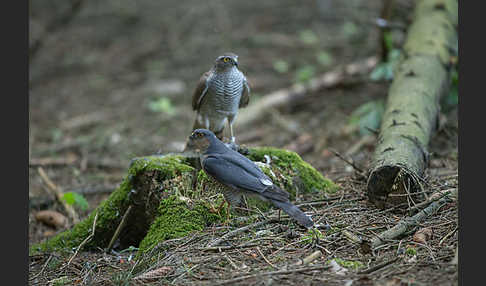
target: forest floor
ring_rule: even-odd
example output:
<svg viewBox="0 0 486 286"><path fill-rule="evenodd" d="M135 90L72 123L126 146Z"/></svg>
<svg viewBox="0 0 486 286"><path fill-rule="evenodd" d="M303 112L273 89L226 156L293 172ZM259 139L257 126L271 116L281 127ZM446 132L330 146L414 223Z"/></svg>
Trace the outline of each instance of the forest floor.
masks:
<svg viewBox="0 0 486 286"><path fill-rule="evenodd" d="M259 9L239 1L215 2L207 8L196 1L179 1L173 6L145 1L128 8L115 1L102 4L85 3L69 23L44 35L39 27L51 21L46 7L34 7L31 11L31 40L42 39L42 45L30 62L29 127L29 244L43 241L73 226L54 228L35 220L39 210L54 210L65 214L64 208L48 193L48 188L39 174L41 168L62 191L82 194L89 203L88 209L75 208L81 220L114 190L125 176L131 158L147 155L181 151L195 117L190 105L192 92L201 73L208 69L217 55L230 49L240 55L240 66L252 84L251 105L256 104L267 94L359 61L379 54L379 31L370 21L380 13L380 7L366 1L354 1L348 6L330 1L332 13L326 4L298 5L291 1L264 1ZM366 74L313 92L287 104L267 111L250 124L236 124L237 142L248 146L271 146L293 150L325 176L339 185L339 190L323 201L312 203L313 197L298 196L297 203L318 222L330 225L318 242L309 240L304 230L290 228L285 220L278 222L258 218L265 223L232 237L219 249L207 248L208 242L246 224L214 225L183 238L166 241L156 263L148 269L158 271L159 278L133 279L140 274L134 273L136 249L81 251L70 261L74 253L49 253L29 256L29 285L218 285L272 285L457 285L458 201L445 204L437 212L404 236L387 242L370 253L364 253L359 244L352 242L346 234L353 233L367 240L410 214L392 209L380 210L367 202L366 179L359 170L366 171L376 142L374 133L363 134L349 121L354 111L365 103L386 100L389 81L374 81ZM430 164L426 171L424 189L428 194L458 188L458 130L457 107L452 106L441 113L440 127L430 140ZM411 1L397 1L396 22L406 26L412 8ZM431 229L431 236L419 243L413 237L415 231ZM316 258L308 264L299 266L300 260L316 252ZM203 21L197 21L202 15L217 22L217 29ZM240 11L232 17L227 16L227 11ZM66 13L61 4L56 13ZM213 31L205 37L200 34L206 31ZM400 43L400 32L394 40ZM175 18L181 25L172 25Z"/></svg>

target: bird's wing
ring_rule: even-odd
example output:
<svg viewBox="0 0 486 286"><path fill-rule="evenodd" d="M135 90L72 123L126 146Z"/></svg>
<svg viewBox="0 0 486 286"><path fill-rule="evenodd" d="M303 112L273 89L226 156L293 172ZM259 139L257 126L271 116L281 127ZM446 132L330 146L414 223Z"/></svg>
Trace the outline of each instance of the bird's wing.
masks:
<svg viewBox="0 0 486 286"><path fill-rule="evenodd" d="M216 154L206 157L202 162L203 169L212 177L218 181L230 187L254 192L268 198L284 201L288 201L289 194L287 192L275 187L269 177L264 174L252 161L243 156L238 153L239 157L231 154Z"/></svg>
<svg viewBox="0 0 486 286"><path fill-rule="evenodd" d="M201 103L203 98L207 92L208 88L208 79L211 72L209 71L203 74L199 80L198 84L193 94L192 101L192 106L193 110L199 110Z"/></svg>
<svg viewBox="0 0 486 286"><path fill-rule="evenodd" d="M205 158L202 162L203 169L212 177L225 185L235 188L255 191L258 192L263 192L268 186L261 182L259 177L252 174L248 170L218 154L214 155L211 155Z"/></svg>
<svg viewBox="0 0 486 286"><path fill-rule="evenodd" d="M243 108L247 106L249 104L250 94L250 87L246 78L245 77L243 84L243 89L239 104L239 108Z"/></svg>

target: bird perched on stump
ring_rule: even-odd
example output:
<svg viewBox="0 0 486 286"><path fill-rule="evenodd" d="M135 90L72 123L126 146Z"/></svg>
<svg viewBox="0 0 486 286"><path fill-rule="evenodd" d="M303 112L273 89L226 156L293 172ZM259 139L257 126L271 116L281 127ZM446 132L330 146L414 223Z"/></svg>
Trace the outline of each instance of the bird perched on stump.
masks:
<svg viewBox="0 0 486 286"><path fill-rule="evenodd" d="M193 130L200 128L208 129L215 133L218 138L222 140L225 123L227 122L229 126L231 139L231 143L235 143L233 124L237 116L239 108L246 107L249 102L250 89L246 77L238 68L238 56L233 53L226 53L221 56L217 57L213 67L202 75L192 97L192 108L198 113L193 126Z"/></svg>
<svg viewBox="0 0 486 286"><path fill-rule="evenodd" d="M268 176L263 173L255 163L244 156L228 147L216 137L214 133L206 129L195 129L189 138L186 150L195 150L199 152L201 166L207 175L212 178L222 186L223 194L226 202L230 205L238 205L241 201L243 195L248 195L255 196L265 201L269 201L276 207L281 209L294 219L301 225L307 228L311 228L314 224L310 217L303 212L289 201L289 193L276 186Z"/></svg>

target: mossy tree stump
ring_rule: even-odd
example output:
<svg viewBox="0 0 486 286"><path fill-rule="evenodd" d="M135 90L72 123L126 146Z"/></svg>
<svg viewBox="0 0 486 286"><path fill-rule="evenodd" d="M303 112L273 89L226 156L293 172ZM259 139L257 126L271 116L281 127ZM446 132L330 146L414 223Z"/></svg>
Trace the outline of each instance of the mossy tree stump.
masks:
<svg viewBox="0 0 486 286"><path fill-rule="evenodd" d="M165 240L184 236L196 230L203 230L206 226L223 221L224 216L210 212L211 204L223 198L214 189L210 179L201 171L196 174L194 166L197 158L180 154L168 154L170 155L141 157L133 160L126 176L118 188L85 219L72 228L42 243L34 245L30 248L30 253L76 248L91 233L94 217L98 214L94 235L90 241L84 245L84 249L107 248L126 210L131 206L126 222L118 237L119 248L123 249L132 246L139 247L139 254L151 249L159 243ZM310 165L302 160L298 154L283 149L266 148L251 148L247 156L258 164L264 172L272 178L276 184L289 191L293 200L297 194L313 192L317 195L335 191L337 187L333 182L325 178ZM270 208L268 204L262 202L258 203L259 209ZM193 177L198 175L198 182L193 189ZM265 164L267 157L271 160L271 164ZM254 206L256 202L249 201L250 206Z"/></svg>

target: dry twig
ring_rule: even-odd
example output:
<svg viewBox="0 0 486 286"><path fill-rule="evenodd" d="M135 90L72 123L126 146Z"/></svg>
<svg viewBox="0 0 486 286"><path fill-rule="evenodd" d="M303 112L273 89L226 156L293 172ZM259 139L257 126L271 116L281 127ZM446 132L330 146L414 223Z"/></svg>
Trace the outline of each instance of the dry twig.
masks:
<svg viewBox="0 0 486 286"><path fill-rule="evenodd" d="M249 230L250 228L257 227L270 223L273 223L279 221L276 219L269 219L249 225L245 226L229 232L221 237L221 238L215 240L211 242L208 246L211 247L215 246L221 243L227 239L235 236L241 233Z"/></svg>
<svg viewBox="0 0 486 286"><path fill-rule="evenodd" d="M66 211L68 215L72 220L73 223L75 224L79 222L79 218L76 212L72 206L68 204L67 203L63 198L63 193L61 189L51 181L45 172L42 167L38 167L38 172L41 177L46 185L47 185L48 189L52 195L54 195L57 200L62 204Z"/></svg>
<svg viewBox="0 0 486 286"><path fill-rule="evenodd" d="M350 161L343 157L340 153L335 150L331 149L328 150L332 152L332 153L355 169L359 174L365 177L366 177L366 173L353 162Z"/></svg>
<svg viewBox="0 0 486 286"><path fill-rule="evenodd" d="M90 240L94 237L96 225L97 220L98 216L98 213L96 213L96 214L93 221L92 230L91 234L89 236L85 238L77 248L75 252L69 260L66 266L66 267L70 265L71 262L78 253L81 248Z"/></svg>
<svg viewBox="0 0 486 286"><path fill-rule="evenodd" d="M279 269L271 263L264 255L259 247L257 246L256 248L259 254L260 254L267 264L269 264L272 268Z"/></svg>
<svg viewBox="0 0 486 286"><path fill-rule="evenodd" d="M237 282L239 282L245 280L262 276L269 276L276 275L291 274L301 272L305 272L312 271L329 269L331 267L326 265L327 266L323 266L307 267L302 268L287 270L283 270L268 272L259 273L255 274L242 276L227 280L225 280L218 282L212 285L226 285L230 284L231 285Z"/></svg>
<svg viewBox="0 0 486 286"><path fill-rule="evenodd" d="M426 208L419 212L415 215L411 217L407 217L401 220L393 227L379 234L371 240L370 247L374 248L382 244L388 240L395 238L403 234L409 230L413 227L417 225L423 220L435 213L439 209L450 200L449 196L445 196L437 201L432 203Z"/></svg>
<svg viewBox="0 0 486 286"><path fill-rule="evenodd" d="M130 205L125 212L110 242L106 251L108 253L110 252L112 248L114 243L120 234L121 231L125 225L129 214L132 208L132 205Z"/></svg>
<svg viewBox="0 0 486 286"><path fill-rule="evenodd" d="M322 253L319 249L303 259L301 259L293 265L304 265L308 264L322 256Z"/></svg>
<svg viewBox="0 0 486 286"><path fill-rule="evenodd" d="M399 260L399 257L397 257L391 260L387 261L386 261L375 266L362 271L359 271L358 274L369 274L389 265L393 263L394 263Z"/></svg>

